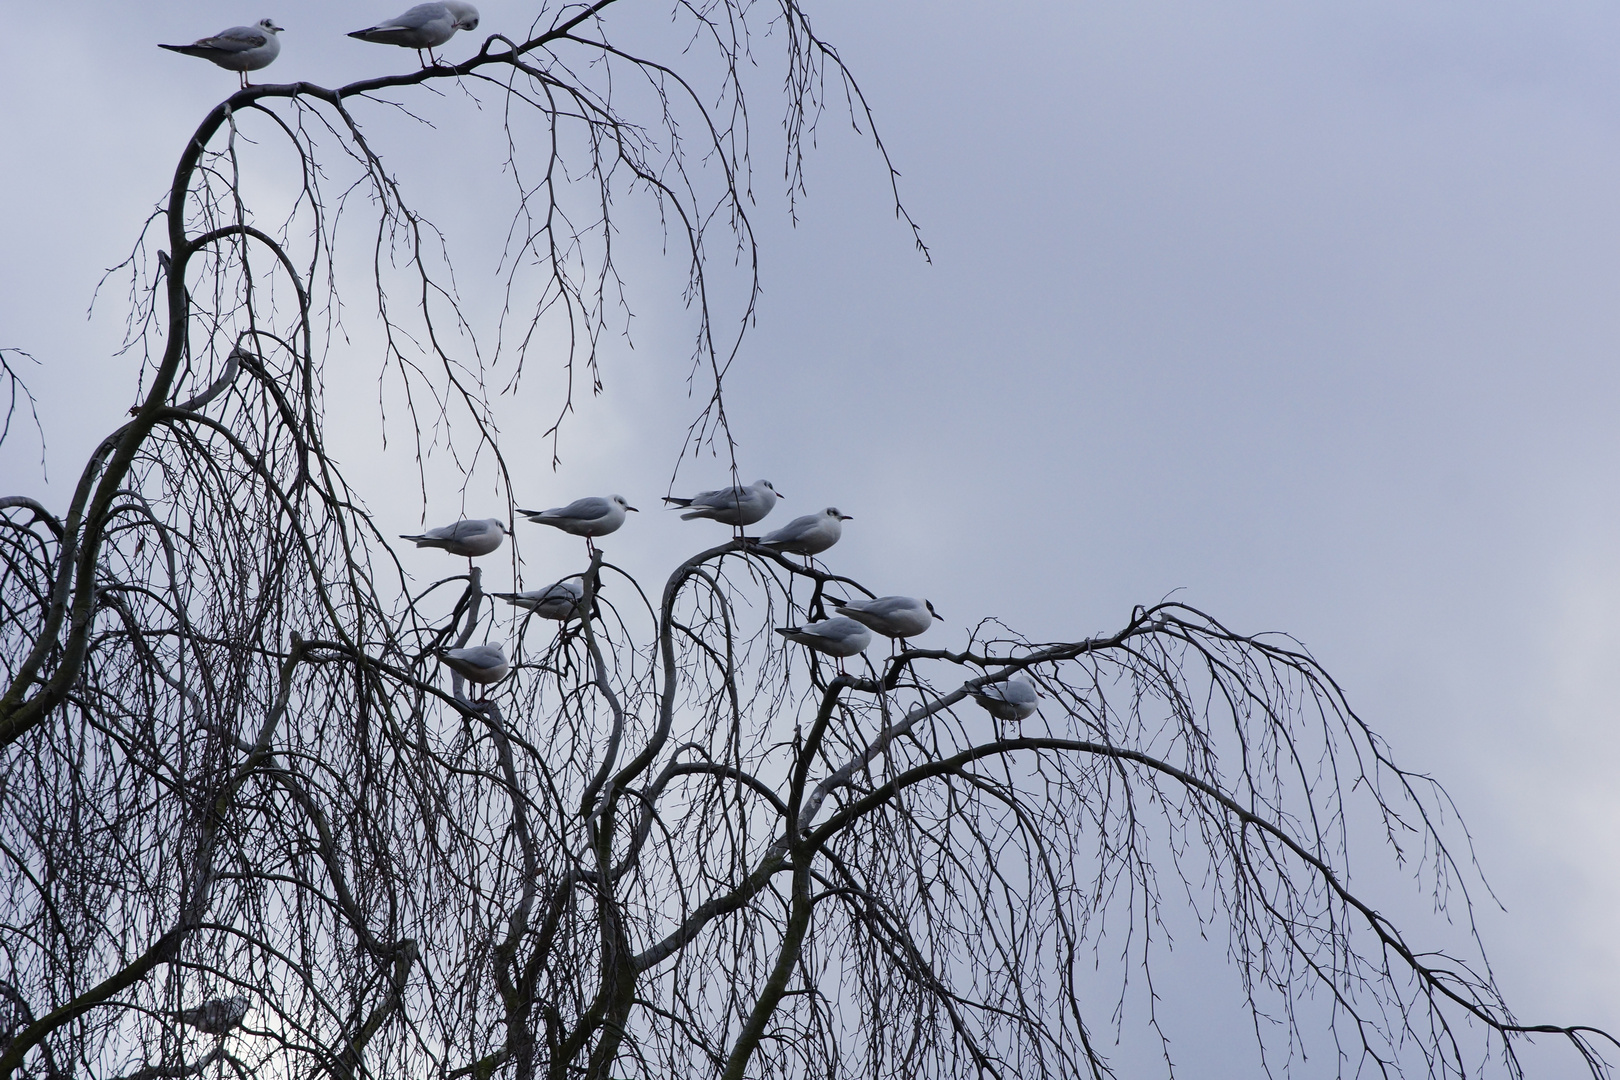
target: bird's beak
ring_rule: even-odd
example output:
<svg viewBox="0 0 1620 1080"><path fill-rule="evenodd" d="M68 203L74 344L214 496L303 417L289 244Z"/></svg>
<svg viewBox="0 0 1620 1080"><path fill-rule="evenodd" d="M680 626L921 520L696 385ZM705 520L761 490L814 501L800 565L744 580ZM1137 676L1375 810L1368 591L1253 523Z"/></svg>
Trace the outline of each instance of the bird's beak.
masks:
<svg viewBox="0 0 1620 1080"><path fill-rule="evenodd" d="M272 29L276 32L284 32L286 28L272 24Z"/></svg>
<svg viewBox="0 0 1620 1080"><path fill-rule="evenodd" d="M853 516L847 515L839 515L839 520L843 521L854 520Z"/></svg>
<svg viewBox="0 0 1620 1080"><path fill-rule="evenodd" d="M625 509L632 512L639 512L638 508L631 506L626 506Z"/></svg>
<svg viewBox="0 0 1620 1080"><path fill-rule="evenodd" d="M936 612L931 612L933 618L940 621L944 621L942 616Z"/></svg>

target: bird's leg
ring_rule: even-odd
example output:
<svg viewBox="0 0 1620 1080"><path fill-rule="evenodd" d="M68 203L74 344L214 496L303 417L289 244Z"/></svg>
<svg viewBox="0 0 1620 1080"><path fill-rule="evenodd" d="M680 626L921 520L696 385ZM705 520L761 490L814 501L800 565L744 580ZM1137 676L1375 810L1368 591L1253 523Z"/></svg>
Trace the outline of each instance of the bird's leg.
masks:
<svg viewBox="0 0 1620 1080"><path fill-rule="evenodd" d="M250 84L248 80L246 71L239 72L241 87L244 90L248 88Z"/></svg>

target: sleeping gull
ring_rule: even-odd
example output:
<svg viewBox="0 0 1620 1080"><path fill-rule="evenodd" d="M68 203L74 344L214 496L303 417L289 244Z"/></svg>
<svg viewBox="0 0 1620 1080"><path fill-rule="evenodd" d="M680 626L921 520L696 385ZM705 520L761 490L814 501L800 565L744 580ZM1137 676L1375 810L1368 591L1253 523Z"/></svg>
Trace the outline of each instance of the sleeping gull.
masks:
<svg viewBox="0 0 1620 1080"><path fill-rule="evenodd" d="M511 669L501 645L486 645L440 650L437 654L440 662L471 682L483 685L496 683L506 676Z"/></svg>
<svg viewBox="0 0 1620 1080"><path fill-rule="evenodd" d="M934 620L942 620L928 600L896 595L857 601L835 601L834 606L838 614L848 617L887 637L903 639L918 635L930 628Z"/></svg>
<svg viewBox="0 0 1620 1080"><path fill-rule="evenodd" d="M1021 721L1036 711L1039 696L1033 682L1028 675L1020 672L1004 682L987 684L970 692L974 699L996 719L1007 721Z"/></svg>
<svg viewBox="0 0 1620 1080"><path fill-rule="evenodd" d="M248 998L240 994L228 998L208 1000L198 1006L183 1010L176 1014L179 1021L208 1034L223 1035L242 1024L250 1007Z"/></svg>
<svg viewBox="0 0 1620 1080"><path fill-rule="evenodd" d="M760 540L761 545L783 552L804 555L808 566L810 557L828 549L839 541L843 522L854 518L843 514L835 507L828 507L824 511L795 518L782 528L771 533Z"/></svg>
<svg viewBox="0 0 1620 1080"><path fill-rule="evenodd" d="M507 531L505 524L498 519L475 519L459 521L451 525L431 530L423 534L400 534L401 538L414 541L418 548L429 547L441 548L455 555L462 555L470 558L487 554L499 548Z"/></svg>
<svg viewBox="0 0 1620 1080"><path fill-rule="evenodd" d="M449 41L457 30L475 30L479 24L479 13L473 5L462 0L418 4L395 18L362 30L351 32L347 36L368 42L394 45L417 50L421 60L421 53L425 48L434 66L439 62L432 54L432 49Z"/></svg>
<svg viewBox="0 0 1620 1080"><path fill-rule="evenodd" d="M855 655L863 651L871 642L871 633L868 628L849 618L840 616L799 627L776 628L776 632L789 640L805 645L813 650L839 659L842 671L842 658Z"/></svg>
<svg viewBox="0 0 1620 1080"><path fill-rule="evenodd" d="M664 497L664 501L687 511L680 516L682 520L705 518L741 528L759 521L767 515L781 496L769 481L761 479L750 485L732 487L702 492L692 498Z"/></svg>
<svg viewBox="0 0 1620 1080"><path fill-rule="evenodd" d="M517 510L530 521L555 527L563 531L586 539L588 551L596 552L592 538L607 535L619 529L626 519L626 511L638 512L622 495L613 495L609 498L591 497L578 499L566 506L539 511Z"/></svg>
<svg viewBox="0 0 1620 1080"><path fill-rule="evenodd" d="M159 44L160 48L206 59L223 68L239 72L243 89L249 85L246 73L264 68L277 58L279 51L279 41L276 35L284 29L266 17L253 26L237 26L226 29L213 36L200 39L189 45Z"/></svg>
<svg viewBox="0 0 1620 1080"><path fill-rule="evenodd" d="M491 594L516 606L533 612L543 618L565 621L581 613L580 609L584 594L583 580L576 576L558 582L545 588L517 593L497 593Z"/></svg>

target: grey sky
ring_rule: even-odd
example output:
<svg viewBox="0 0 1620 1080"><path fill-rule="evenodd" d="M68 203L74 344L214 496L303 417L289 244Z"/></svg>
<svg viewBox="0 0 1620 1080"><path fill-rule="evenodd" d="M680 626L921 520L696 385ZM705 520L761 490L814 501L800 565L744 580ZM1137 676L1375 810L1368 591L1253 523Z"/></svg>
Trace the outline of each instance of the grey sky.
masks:
<svg viewBox="0 0 1620 1080"><path fill-rule="evenodd" d="M935 261L925 265L889 209L881 163L832 113L824 123L798 228L786 225L772 144L777 102L755 100L765 299L728 391L745 480L769 476L788 497L769 524L831 504L854 516L830 561L881 591L930 596L953 633L991 613L1038 638L1117 628L1133 606L1171 593L1242 631L1288 630L1312 648L1404 763L1445 781L1473 829L1483 869L1510 913L1479 912L1499 975L1522 1020L1620 1024L1620 785L1616 785L1620 584L1620 365L1620 9L1596 3L978 4L840 2L817 20L863 82ZM99 271L123 258L196 118L235 85L235 75L154 48L269 15L288 28L269 80L337 81L407 65L414 55L343 39L393 4L30 4L5 1L14 31L0 39L0 186L0 344L34 352L57 502L84 454L134 398L133 362L112 357L124 308L116 292L83 320ZM672 268L646 264L633 352L608 357L606 398L586 404L565 433L557 476L536 442L523 506L620 491L644 511L604 545L650 577L724 529L654 513L687 419L682 313L654 297ZM384 149L459 245L464 291L489 277L505 216L483 221L451 154L410 155L403 135ZM344 459L379 513L412 532L424 508L387 502L388 468L358 439ZM580 542L520 522L528 588ZM24 430L0 454L7 488L38 492L37 448ZM684 465L680 492L727 482L719 462ZM484 0L482 30L498 30L523 4ZM375 367L358 360L346 390L375 399ZM463 508L449 498L426 509L432 525ZM413 139L476 140L476 131L413 135ZM501 510L472 498L473 517Z"/></svg>

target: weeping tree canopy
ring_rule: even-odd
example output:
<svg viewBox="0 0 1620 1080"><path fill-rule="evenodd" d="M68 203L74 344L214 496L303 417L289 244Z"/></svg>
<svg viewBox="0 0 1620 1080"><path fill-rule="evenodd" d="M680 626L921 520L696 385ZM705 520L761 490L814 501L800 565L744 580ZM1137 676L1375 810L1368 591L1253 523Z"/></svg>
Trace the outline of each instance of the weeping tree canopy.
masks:
<svg viewBox="0 0 1620 1080"><path fill-rule="evenodd" d="M1507 1007L1471 932L1472 853L1441 786L1400 766L1319 663L1289 638L1247 636L1182 603L1138 608L1108 635L1038 643L986 618L965 639L939 628L837 660L776 634L883 590L836 573L836 553L804 558L739 534L640 582L596 549L574 567L577 600L541 612L495 601L472 559L429 584L416 580L327 447L326 363L346 353L339 249L363 249L382 342L380 396L396 408L388 454L446 453L464 472L491 467L510 494L499 421L529 365L546 364L553 440L578 388L598 388L598 344L626 315L614 225L626 205L645 206L684 265L695 404L689 443L731 450L722 389L755 303L748 71L768 70L783 86L785 188L796 198L804 148L828 103L877 142L857 84L795 3L611 4L539 10L528 28L480 27L471 58L333 88L303 83L248 86L211 110L182 147L172 183L114 280L127 283L140 403L93 451L66 506L0 497L0 664L0 1074L182 1077L200 1074L485 1077L1107 1077L1120 1033L1152 1031L1169 1075L1174 1037L1126 988L1164 961L1167 911L1185 909L1226 952L1257 1050L1271 1075L1521 1077L1520 1047L1538 1031L1566 1045L1571 1070L1606 1077L1614 1039L1594 1029L1522 1024ZM504 299L494 338L476 346L439 231L411 205L392 163L413 151L370 136L380 117L410 115L429 99L500 116L507 134ZM1351 856L1405 870L1463 934L1442 950L1351 889ZM500 644L510 672L476 686L439 660L443 649ZM1036 693L1030 710L1005 703L1024 678ZM0 354L17 403L14 354Z"/></svg>

